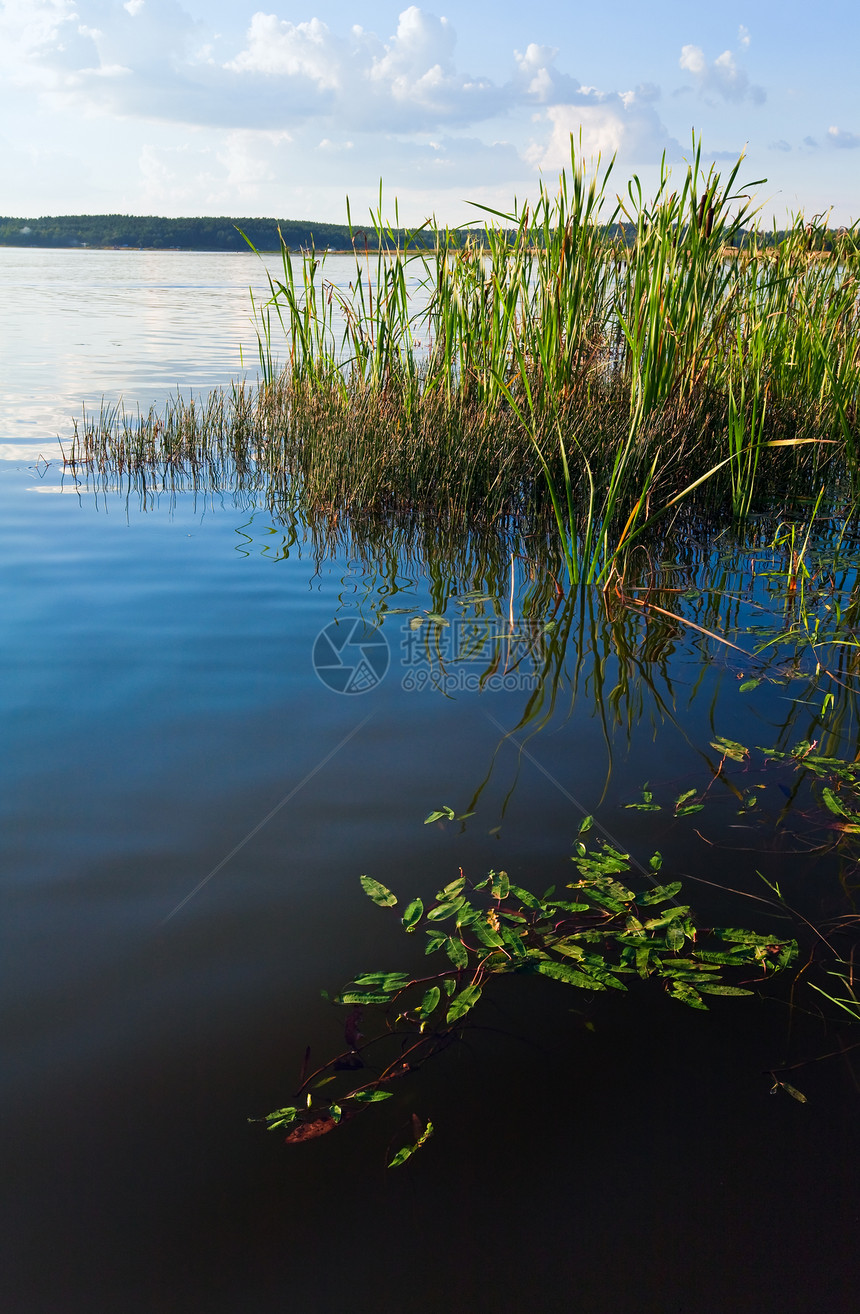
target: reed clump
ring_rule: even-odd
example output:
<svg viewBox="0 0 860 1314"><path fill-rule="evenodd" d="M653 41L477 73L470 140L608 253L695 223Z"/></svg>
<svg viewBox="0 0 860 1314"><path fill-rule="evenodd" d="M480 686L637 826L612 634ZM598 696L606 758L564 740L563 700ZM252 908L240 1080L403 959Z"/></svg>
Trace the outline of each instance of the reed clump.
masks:
<svg viewBox="0 0 860 1314"><path fill-rule="evenodd" d="M306 507L352 514L435 513L480 520L552 514L571 579L598 579L652 519L694 495L743 520L757 500L789 497L795 487L858 492L858 393L860 389L860 245L856 228L835 233L798 215L787 232L768 235L760 226L751 186L738 183L742 160L726 175L704 169L695 141L692 161L678 185L664 166L656 195L647 202L635 176L621 197L610 197L611 168L587 170L574 152L554 194L541 185L537 201L506 214L490 211L475 238L426 225L404 242L376 211L372 238L354 232L355 274L346 286L327 277L326 256L312 251L295 261L285 246L265 304L255 304L261 375L257 386L186 403L178 399L163 414L129 419L117 413L88 418L76 433L70 460L107 469L155 468L237 473L246 483L299 490Z"/></svg>

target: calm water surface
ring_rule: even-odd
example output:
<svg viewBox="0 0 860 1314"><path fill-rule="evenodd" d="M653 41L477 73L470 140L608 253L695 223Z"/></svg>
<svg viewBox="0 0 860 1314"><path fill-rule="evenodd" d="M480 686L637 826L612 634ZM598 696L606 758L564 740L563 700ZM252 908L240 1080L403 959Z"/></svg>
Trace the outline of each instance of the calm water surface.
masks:
<svg viewBox="0 0 860 1314"><path fill-rule="evenodd" d="M807 914L842 910L836 863L798 864L786 844L776 852L726 789L687 829L627 808L646 779L662 802L707 781L715 733L765 745L811 732L819 704L802 678L739 694L745 663L688 627L645 633L640 617L624 620L633 658L618 661L597 599L577 613L541 718L516 731L529 707L528 664L503 689L464 688L456 660L446 691L408 621L444 608L446 619L519 617L534 598L530 562L515 560L512 602L507 559L488 565L474 544L427 562L403 549L383 559L355 543L328 550L241 495L107 493L63 476L56 449L83 401L159 402L176 384L195 391L226 383L255 357L247 288L265 283L253 256L0 250L0 517L3 951L4 1309L25 1313L333 1311L611 1311L854 1310L858 1269L858 1097L842 1061L814 1063L797 1078L810 1103L770 1097L767 1069L834 1047L824 1032L789 1037L784 1002L716 1000L710 1015L690 1013L647 985L623 999L589 1001L539 980L504 982L467 1044L446 1053L383 1111L314 1144L288 1149L246 1120L290 1100L306 1044L322 1062L338 1043L340 1018L320 997L363 969L408 966L417 952L357 886L364 871L407 895L428 895L462 868L476 879L495 866L536 890L573 877L568 857L584 809L642 861L659 846L671 870L766 894L755 869L782 881ZM384 680L363 695L334 694L312 672L313 641L326 624L382 618L392 661ZM438 1138L403 1171L385 1172L386 1150L415 1112L436 1122ZM690 894L705 917L750 921L755 916L705 886ZM423 826L426 813L443 804L476 814L461 826ZM419 632L432 648L451 634L424 619ZM762 809L784 806L779 780L762 791ZM502 594L499 600L458 607L455 594ZM848 709L841 734L851 752L857 728Z"/></svg>

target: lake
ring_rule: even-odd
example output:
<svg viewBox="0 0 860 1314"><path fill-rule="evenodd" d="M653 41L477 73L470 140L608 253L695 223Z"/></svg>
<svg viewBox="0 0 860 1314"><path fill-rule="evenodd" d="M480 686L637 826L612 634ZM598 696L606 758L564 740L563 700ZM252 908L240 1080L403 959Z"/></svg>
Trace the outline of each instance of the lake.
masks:
<svg viewBox="0 0 860 1314"><path fill-rule="evenodd" d="M418 970L421 948L361 892L360 874L425 900L462 869L473 881L500 867L531 891L577 879L569 859L586 813L644 868L656 848L705 924L765 925L785 915L771 888L815 924L850 914L855 860L837 848L811 784L758 751L812 739L853 760L859 750L856 696L849 677L823 687L807 649L780 650L765 675L751 648L784 626L784 548L771 549L772 525L754 522L742 542L690 523L684 547L662 566L664 615L588 593L560 603L513 528L490 539L353 533L275 516L263 496L236 487L175 491L64 471L60 448L83 404L159 405L175 387L200 393L255 370L248 288L266 285L253 255L0 250L0 452L3 751L4 1309L26 1313L356 1311L594 1312L854 1310L858 1277L858 1104L851 1029L788 1010L789 980L768 985L760 1000L714 999L708 1014L686 1009L650 981L608 998L521 976L499 980L465 1038L401 1085L388 1105L309 1145L287 1146L250 1121L291 1100L308 1045L315 1065L342 1046L343 1016L324 998L364 969ZM379 663L346 672L320 657L319 636L337 620L337 634L377 625ZM414 1113L435 1123L436 1137L402 1169L384 1167ZM750 748L745 760L719 769L718 735ZM774 1070L784 1071L809 1102L772 1092ZM693 788L706 807L676 818L675 799ZM425 824L427 813L447 806L466 820ZM826 524L815 532L822 561L831 549ZM645 785L661 811L635 810Z"/></svg>

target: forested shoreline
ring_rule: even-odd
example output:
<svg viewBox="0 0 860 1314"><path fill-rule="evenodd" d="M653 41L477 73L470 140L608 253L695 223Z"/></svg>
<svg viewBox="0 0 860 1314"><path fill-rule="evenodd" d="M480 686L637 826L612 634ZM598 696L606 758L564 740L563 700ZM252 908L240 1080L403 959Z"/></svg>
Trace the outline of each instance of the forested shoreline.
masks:
<svg viewBox="0 0 860 1314"><path fill-rule="evenodd" d="M366 226L284 219L221 216L173 218L111 214L51 216L36 218L0 217L0 246L49 248L144 249L247 252L249 242L260 251L280 251L281 237L288 250L350 250L354 244L378 246L378 230L371 222ZM386 228L383 235L384 246L411 245L433 247L438 232L427 225L420 230ZM455 246L489 236L480 226L446 231L446 242ZM816 226L814 249L830 250L837 239L846 240L846 230L831 230ZM757 232L757 245L778 245L787 235L783 230ZM613 236L621 235L629 243L635 238L635 226L624 223L609 225ZM740 229L733 240L737 246L744 246L748 235Z"/></svg>

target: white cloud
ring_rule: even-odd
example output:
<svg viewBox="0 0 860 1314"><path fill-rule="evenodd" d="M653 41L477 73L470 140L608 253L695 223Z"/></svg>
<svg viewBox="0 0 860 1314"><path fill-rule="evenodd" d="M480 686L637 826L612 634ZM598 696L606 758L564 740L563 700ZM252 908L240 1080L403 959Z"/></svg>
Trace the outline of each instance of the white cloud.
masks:
<svg viewBox="0 0 860 1314"><path fill-rule="evenodd" d="M280 20L275 15L258 12L253 15L247 34L247 47L223 67L236 72L287 78L306 78L321 90L332 90L340 86L339 65L342 61L342 52L326 24L315 18L298 24Z"/></svg>
<svg viewBox="0 0 860 1314"><path fill-rule="evenodd" d="M738 43L742 49L748 48L751 42L751 37L748 29L741 23L738 30Z"/></svg>
<svg viewBox="0 0 860 1314"><path fill-rule="evenodd" d="M701 47L691 44L682 46L679 65L682 69L692 74L700 91L704 94L716 94L730 102L749 100L757 104L763 104L767 95L762 87L751 84L747 72L739 65L731 50L726 50L713 61L709 63Z"/></svg>
<svg viewBox="0 0 860 1314"><path fill-rule="evenodd" d="M855 149L860 148L860 135L838 127L834 125L828 128L828 139L831 145L841 149Z"/></svg>
<svg viewBox="0 0 860 1314"><path fill-rule="evenodd" d="M612 156L649 163L658 163L664 152L669 160L678 160L681 154L678 144L668 133L652 105L634 92L604 94L583 88L578 103L553 106L544 115L553 126L549 139L544 144L533 143L526 156L533 165L545 171L556 171L570 164L571 136L577 154L590 158L602 154L605 160Z"/></svg>
<svg viewBox="0 0 860 1314"><path fill-rule="evenodd" d="M134 18L144 8L145 0L126 0L126 3L123 4L123 8Z"/></svg>

